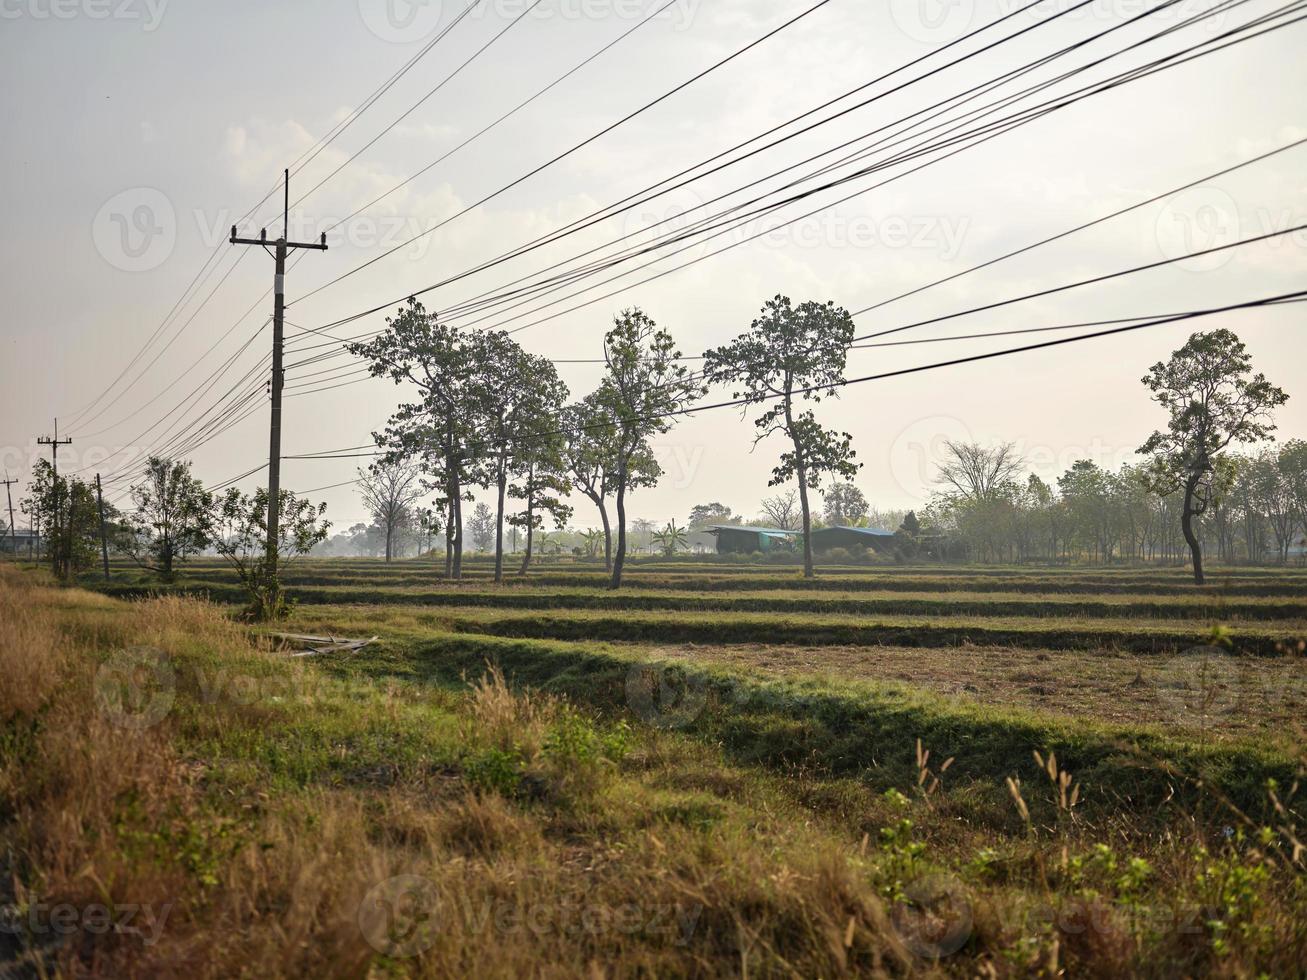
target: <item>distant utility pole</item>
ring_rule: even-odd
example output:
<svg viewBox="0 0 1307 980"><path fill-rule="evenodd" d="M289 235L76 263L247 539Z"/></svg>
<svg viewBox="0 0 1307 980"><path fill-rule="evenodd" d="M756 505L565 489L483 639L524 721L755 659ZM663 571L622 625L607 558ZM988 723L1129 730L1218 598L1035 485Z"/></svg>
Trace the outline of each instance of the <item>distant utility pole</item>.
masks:
<svg viewBox="0 0 1307 980"><path fill-rule="evenodd" d="M100 534L104 577L107 582L110 577L104 507L100 474L96 473L96 490L99 516Z"/></svg>
<svg viewBox="0 0 1307 980"><path fill-rule="evenodd" d="M60 531L59 515L61 502L61 495L59 491L57 461L57 450L62 445L68 445L72 442L71 438L59 439L57 417L54 421L54 435L50 437L38 437L37 444L50 446L52 454L54 505L53 521L51 525L51 539L56 545L59 539ZM58 576L58 549L54 547L48 547L53 572Z"/></svg>
<svg viewBox="0 0 1307 980"><path fill-rule="evenodd" d="M289 250L298 249L327 250L325 231L317 244L288 242L289 169L284 172L284 221L282 237L273 243L276 252L269 250L266 229L261 230L260 239L237 238L237 226L232 225L230 243L261 246L275 258L272 375L268 494L266 525L266 564L270 579L275 579L277 570L279 522L279 480L282 398L284 378L283 356L284 308L285 304L284 281L286 256Z"/></svg>
<svg viewBox="0 0 1307 980"><path fill-rule="evenodd" d="M11 486L19 481L15 478L8 478L6 473L6 478L3 482L6 490L11 538L11 544L13 552L14 562L18 561L16 530L14 523L14 518Z"/></svg>

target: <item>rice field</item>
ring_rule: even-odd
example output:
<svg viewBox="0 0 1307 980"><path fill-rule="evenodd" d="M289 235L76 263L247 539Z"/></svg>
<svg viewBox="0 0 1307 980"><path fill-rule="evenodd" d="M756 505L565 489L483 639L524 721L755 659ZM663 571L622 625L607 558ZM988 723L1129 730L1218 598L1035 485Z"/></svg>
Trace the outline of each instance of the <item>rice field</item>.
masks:
<svg viewBox="0 0 1307 980"><path fill-rule="evenodd" d="M255 628L238 623L239 584L220 563L202 559L166 588L124 565L76 590L47 588L34 573L0 578L6 620L0 810L12 846L8 903L30 913L36 896L81 908L104 898L173 910L154 943L110 933L56 943L32 927L0 934L0 963L48 972L389 976L1292 976L1307 962L1307 826L1301 804L1307 691L1307 572L1299 568L1218 568L1200 591L1180 568L826 567L806 582L795 568L691 559L636 561L621 592L607 591L601 564L554 559L496 586L482 560L450 583L430 561L304 560L284 576L296 604L287 623ZM356 651L294 657L281 632L377 640ZM126 658L145 658L146 682L105 699ZM153 685L167 668L166 708Z"/></svg>

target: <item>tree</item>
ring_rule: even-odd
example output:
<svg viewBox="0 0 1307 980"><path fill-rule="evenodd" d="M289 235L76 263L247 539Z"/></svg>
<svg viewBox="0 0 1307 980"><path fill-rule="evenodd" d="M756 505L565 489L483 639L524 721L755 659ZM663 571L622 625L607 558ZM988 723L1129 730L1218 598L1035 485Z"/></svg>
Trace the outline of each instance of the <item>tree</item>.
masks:
<svg viewBox="0 0 1307 980"><path fill-rule="evenodd" d="M636 548L651 546L652 539L657 530L656 522L646 518L637 518L632 523L632 533L631 538Z"/></svg>
<svg viewBox="0 0 1307 980"><path fill-rule="evenodd" d="M869 507L864 494L852 482L836 482L829 487L823 496L825 522L831 526L855 526L867 516Z"/></svg>
<svg viewBox="0 0 1307 980"><path fill-rule="evenodd" d="M510 518L512 526L526 528L526 540L519 575L526 575L532 561L536 530L543 528L545 516L552 517L559 531L564 528L574 509L563 500L571 485L565 472L561 451L563 442L555 434L541 439L523 461L525 468L518 482L510 488L512 496L525 502L524 508Z"/></svg>
<svg viewBox="0 0 1307 980"><path fill-rule="evenodd" d="M503 331L473 332L466 341L476 379L473 412L480 437L477 483L496 493L494 536L494 577L497 584L503 581L503 534L511 479L516 475L539 472L545 459L556 460L561 440L556 433L568 389L559 378L552 360L529 354Z"/></svg>
<svg viewBox="0 0 1307 980"><path fill-rule="evenodd" d="M1287 393L1269 383L1261 373L1248 377L1252 361L1243 343L1227 328L1195 334L1166 361L1155 363L1142 381L1154 398L1170 414L1166 431L1154 431L1138 452L1152 457L1154 484L1163 495L1182 492L1181 528L1192 558L1195 584L1204 584L1201 544L1193 522L1207 510L1213 495L1212 481L1219 455L1233 443L1253 443L1270 437L1275 428L1270 411L1287 401Z"/></svg>
<svg viewBox="0 0 1307 980"><path fill-rule="evenodd" d="M671 416L702 393L702 387L679 360L681 352L676 349L671 335L638 309L623 310L604 339L604 355L607 371L596 394L596 406L613 422L612 466L617 522L617 542L609 587L619 589L627 550L626 527L626 495L636 487L653 485L661 471L653 457L649 439L672 428Z"/></svg>
<svg viewBox="0 0 1307 980"><path fill-rule="evenodd" d="M579 402L565 407L562 416L562 427L564 431L564 458L572 486L590 500L599 511L604 543L605 571L612 571L612 535L606 500L615 489L615 461L618 443L616 427L599 403L597 393L592 393Z"/></svg>
<svg viewBox="0 0 1307 980"><path fill-rule="evenodd" d="M688 539L684 528L678 528L672 519L664 529L654 534L653 540L661 549L664 555L669 557L674 556L679 547L686 547Z"/></svg>
<svg viewBox="0 0 1307 980"><path fill-rule="evenodd" d="M251 601L246 613L252 618L261 621L279 618L287 612L288 606L278 578L271 574L266 561L268 488L258 488L253 495L244 494L233 486L213 502L211 514L212 542L215 550L232 564ZM278 536L279 567L285 568L294 557L308 553L327 537L331 524L324 519L326 503L315 505L306 499L298 498L289 491L279 491Z"/></svg>
<svg viewBox="0 0 1307 980"><path fill-rule="evenodd" d="M1019 474L1023 461L1016 452L1013 443L1003 443L989 449L977 444L945 440L947 458L938 465L937 483L952 488L955 493L965 499L974 501L991 500L998 496L1005 484L1011 484Z"/></svg>
<svg viewBox="0 0 1307 980"><path fill-rule="evenodd" d="M373 377L388 376L395 384L410 383L416 387L420 395L419 401L402 404L388 420L383 433L373 435L379 444L391 451L393 459L415 457L421 460L423 472L432 478L424 489L437 491L437 504L445 511L446 545L445 575L456 579L461 577L463 536L462 503L467 498L467 486L475 479L467 446L476 436L478 393L481 382L473 349L459 328L441 323L435 313L428 314L420 302L411 298L395 317L387 318L387 329L372 341L347 344L350 354L371 360L370 372Z"/></svg>
<svg viewBox="0 0 1307 980"><path fill-rule="evenodd" d="M35 528L45 527L46 548L52 571L58 579L69 580L92 563L98 554L99 516L94 489L77 477L57 476L50 461L39 459L34 465L26 497L20 503L21 510L31 516Z"/></svg>
<svg viewBox="0 0 1307 980"><path fill-rule="evenodd" d="M1307 441L1296 439L1287 442L1279 454L1277 460L1284 482L1289 488L1298 525L1307 537Z"/></svg>
<svg viewBox="0 0 1307 980"><path fill-rule="evenodd" d="M386 562L390 562L393 555L396 535L399 531L412 525L416 521L411 506L423 496L420 465L414 460L387 456L363 470L358 471L360 496L376 524L384 531L384 554Z"/></svg>
<svg viewBox="0 0 1307 980"><path fill-rule="evenodd" d="M477 503L469 523L469 528L474 549L478 553L489 552L495 537L496 524L495 513L484 503Z"/></svg>
<svg viewBox="0 0 1307 980"><path fill-rule="evenodd" d="M124 547L138 564L155 572L166 581L173 578L175 566L207 547L213 498L192 474L190 463L152 455L147 461L142 481L130 487L130 496L135 508L128 521L128 532L123 538Z"/></svg>
<svg viewBox="0 0 1307 980"><path fill-rule="evenodd" d="M794 530L798 528L800 524L797 495L794 490L788 490L774 496L765 498L761 501L762 517L767 524L781 529Z"/></svg>
<svg viewBox="0 0 1307 980"><path fill-rule="evenodd" d="M693 530L699 530L712 525L737 523L737 519L730 508L718 502L713 502L695 505L691 510L687 526Z"/></svg>
<svg viewBox="0 0 1307 980"><path fill-rule="evenodd" d="M596 529L588 529L580 533L580 537L583 544L583 551L586 556L592 558L597 557L600 548L603 544L605 540L605 535L603 531Z"/></svg>
<svg viewBox="0 0 1307 980"><path fill-rule="evenodd" d="M519 387L509 439L508 472L515 480L506 489L508 496L523 501L524 507L508 519L513 529L524 528L526 533L524 552L519 574L525 575L532 559L535 531L542 526L546 515L551 516L560 530L571 516L572 508L564 500L571 488L565 456L565 437L560 427L569 390L559 377L552 361L523 352L515 358ZM501 580L502 548L502 529L500 525L496 538L496 582Z"/></svg>
<svg viewBox="0 0 1307 980"><path fill-rule="evenodd" d="M1080 544L1093 554L1094 559L1109 563L1118 537L1115 478L1091 460L1078 460L1058 480L1058 487L1067 509L1072 533L1077 536Z"/></svg>
<svg viewBox="0 0 1307 980"><path fill-rule="evenodd" d="M751 323L750 329L727 345L705 352L704 374L710 383L733 385L733 398L744 400L746 408L776 399L777 403L756 418L754 445L774 433L786 435L792 448L783 453L768 485L777 486L796 479L802 518L805 577L813 577L809 488L816 489L825 474L853 478L857 471L850 435L821 427L811 409L796 412L796 398L818 402L826 395L837 398L854 329L850 313L831 302L823 304L810 301L793 308L790 298L778 295L764 305L761 315Z"/></svg>

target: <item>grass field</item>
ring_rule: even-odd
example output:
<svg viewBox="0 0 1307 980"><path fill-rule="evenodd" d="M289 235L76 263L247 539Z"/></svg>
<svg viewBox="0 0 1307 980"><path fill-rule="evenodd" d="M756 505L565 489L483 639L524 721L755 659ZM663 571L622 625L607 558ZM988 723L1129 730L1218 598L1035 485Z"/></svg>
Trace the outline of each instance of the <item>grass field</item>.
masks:
<svg viewBox="0 0 1307 980"><path fill-rule="evenodd" d="M0 933L1 960L31 972L228 975L735 976L1298 976L1307 960L1307 829L1299 791L1307 710L1307 573L1300 569L1217 569L1201 591L1178 569L833 566L806 582L795 568L684 560L636 562L621 593L607 592L597 565L554 560L497 588L477 561L461 583L444 583L430 562L302 561L285 578L298 603L286 625L252 629L235 622L238 584L220 564L202 560L166 589L123 566L81 591L46 587L38 574L6 571L0 596L1 797L11 926ZM379 640L357 652L295 659L271 633L278 630ZM95 928L133 908L136 926Z"/></svg>

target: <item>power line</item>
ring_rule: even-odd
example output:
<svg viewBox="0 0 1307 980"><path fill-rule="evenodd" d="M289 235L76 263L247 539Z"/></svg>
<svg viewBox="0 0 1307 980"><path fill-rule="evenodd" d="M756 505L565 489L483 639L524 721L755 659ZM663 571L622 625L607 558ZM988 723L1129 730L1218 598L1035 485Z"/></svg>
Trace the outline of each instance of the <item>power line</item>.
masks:
<svg viewBox="0 0 1307 980"><path fill-rule="evenodd" d="M811 216L837 204L843 203L865 193L879 185L875 185L855 192L833 201L824 204L812 210L735 242L730 243L706 255L690 260L672 268L647 277L637 282L614 290L515 328L507 332L514 333L550 321L610 298L631 288L652 282L699 263L731 249L735 248L771 233L780 228ZM1007 129L1002 129L985 136L974 143L953 151L948 156L954 155L970 147L997 137L1024 123L1051 113L1090 96L1122 85L1204 56L1245 41L1299 22L1304 18L1299 17L1283 24L1268 28L1243 38L1238 38L1218 47L1189 56L1170 64L1160 63L1146 69L1128 71L1125 77L1100 86L1094 92L1039 110L1038 115L1023 120L1019 118L1007 124ZM801 199L826 188L818 188L812 191L794 197L795 200ZM1172 55L1158 61L1163 62L1180 57L1179 55ZM833 183L837 184L847 182L852 177ZM928 162L915 169L922 169L931 162ZM654 264L650 262L640 268ZM726 232L719 232L714 238Z"/></svg>
<svg viewBox="0 0 1307 980"><path fill-rule="evenodd" d="M292 302L292 306L383 259L419 239L426 236L504 193L650 109L778 34L827 4L832 0L818 0L818 2L770 31L642 106L496 190L439 222L423 232L350 270Z"/></svg>
<svg viewBox="0 0 1307 980"><path fill-rule="evenodd" d="M644 246L631 249L627 253L614 256L588 264L582 268L555 276L519 290L495 295L483 292L482 297L490 297L478 302L476 299L459 304L455 304L452 308L447 306L442 309L442 319L447 320L461 318L486 307L490 305L500 305L518 293L532 293L543 294L555 291L571 282L578 280L594 273L617 265L629 259L653 252L682 240L691 239L706 229L711 230L713 226L706 223L724 215L730 215L751 204L759 203L769 195L765 194L751 200L724 210L717 215L702 219L689 228L680 231ZM879 163L872 167L868 167L832 182L780 201L760 207L754 211L746 214L742 217L731 218L735 225L726 224L721 230L700 240L693 244L701 244L706 241L715 238L744 226L754 219L773 213L788 204L820 192L827 189L879 170L887 168L892 165L910 160L914 157L922 155L931 150L946 146L951 142L959 142L964 139L969 138L977 133L983 134L984 128L961 137L955 137L934 146L926 145L917 147L910 151L904 151L898 156ZM1087 65L1066 73L1059 77L1042 82L1021 92L1006 96L990 106L977 110L971 110L967 115L983 114L987 112L992 112L994 108L1000 106L1005 102L1010 103L1029 94L1051 86L1073 75L1084 71L1108 59L1129 50L1136 45L1130 46ZM960 96L953 96L941 103L936 103L936 106L967 96L963 101L968 101L985 88L1000 83L1004 80L1028 71L1035 67L1078 47L1090 41L1081 41L1052 55L1048 56L1012 72L1006 73L997 80L973 87L970 91L976 94L969 95L965 92ZM499 321L494 326L498 327L508 323L554 304L549 303L522 314L518 314ZM923 168L918 167L860 191L859 194L864 193ZM800 178L768 193L776 193L798 185L806 178ZM1036 116L1029 115L1034 109L1022 110L1027 115L1027 119L1020 119L1021 114L1009 118L1022 123L1033 120ZM789 222L785 222L778 226L766 230L761 234L769 234L777 228L809 216L815 212L809 212L809 214L799 216ZM612 282L639 269L635 269L619 274L603 282ZM1142 44L1161 36L1176 28L1169 29L1137 43ZM599 283L570 294L574 296L595 288L604 283ZM1088 40L1093 40L1126 25L1118 25ZM664 256L659 259L645 263L637 268L643 268L670 256ZM818 176L832 169L833 165L808 176ZM474 325L490 318L489 315L473 321L470 325ZM688 245L684 248L670 254L675 255L688 250L693 245ZM1052 105L1054 109L1064 107L1056 104L1056 99L1044 105ZM856 160L859 155L865 156L871 148L859 154L853 154L851 158ZM738 191L732 191L720 196L716 200L721 200ZM680 214L664 221L669 221L689 213L690 209ZM600 246L581 255L589 254L607 246ZM860 137L842 145L839 149L865 137ZM764 177L745 187L765 181L769 177ZM944 159L953 154L948 154L924 165ZM948 125L957 126L962 120L956 120ZM1162 8L1155 8L1142 16L1153 13ZM524 300L512 305L519 306L528 301ZM620 241L633 236L628 235L616 240ZM561 261L550 268L554 268L565 263ZM1232 0L1236 3L1246 2L1246 0ZM822 210L832 205L828 204L817 210ZM911 115L917 115L926 110L921 110ZM888 124L880 129L883 129L895 124ZM990 124L987 128L992 128L997 124ZM785 169L789 169L802 164L797 164ZM1195 21L1185 21L1186 25ZM940 124L933 128L936 128L946 124ZM818 157L812 157L808 160L816 159ZM706 202L705 206L713 202ZM873 130L873 134L879 130ZM1204 17L1209 15L1203 13ZM782 170L777 173L786 172ZM521 278L517 282L522 282Z"/></svg>
<svg viewBox="0 0 1307 980"><path fill-rule="evenodd" d="M849 386L982 361L1170 324L1238 310L1282 305L1288 302L1307 299L1307 290L1300 290L1254 300L1197 310L1077 335L971 355L846 379L840 381L794 389L790 397L825 392L833 392ZM637 420L644 421L661 420L731 407L745 407L763 401L775 401L785 395L770 394L757 398L736 398L705 405L699 405ZM286 459L329 459L374 457L385 453L353 453L342 451L329 451L325 453L288 455ZM546 434L564 435L586 430L582 427L578 429L558 429ZM373 443L347 449L363 449L378 445Z"/></svg>
<svg viewBox="0 0 1307 980"><path fill-rule="evenodd" d="M412 182L469 145L582 69L643 26L655 19L677 1L667 0L634 25L555 79L481 129L392 187L331 226L328 231L354 218Z"/></svg>
<svg viewBox="0 0 1307 980"><path fill-rule="evenodd" d="M317 190L370 148L439 91L486 50L534 10L542 0L534 0L531 4L436 85L321 180L295 201L293 206L297 207ZM448 33L479 4L481 0L473 0L442 33Z"/></svg>
<svg viewBox="0 0 1307 980"><path fill-rule="evenodd" d="M429 42L385 82L368 96L361 106L321 137L292 164L292 171L297 172L312 161L317 155L337 138L419 62L448 32L448 27ZM116 386L156 339L202 278L207 279L207 273L211 274L210 263L221 254L220 245L215 245L200 268L156 329L128 364L112 382L84 408L77 412L70 422L75 424ZM238 223L245 221L272 196L282 183L277 180L265 195L238 219ZM196 313L209 301L207 297L197 308Z"/></svg>

